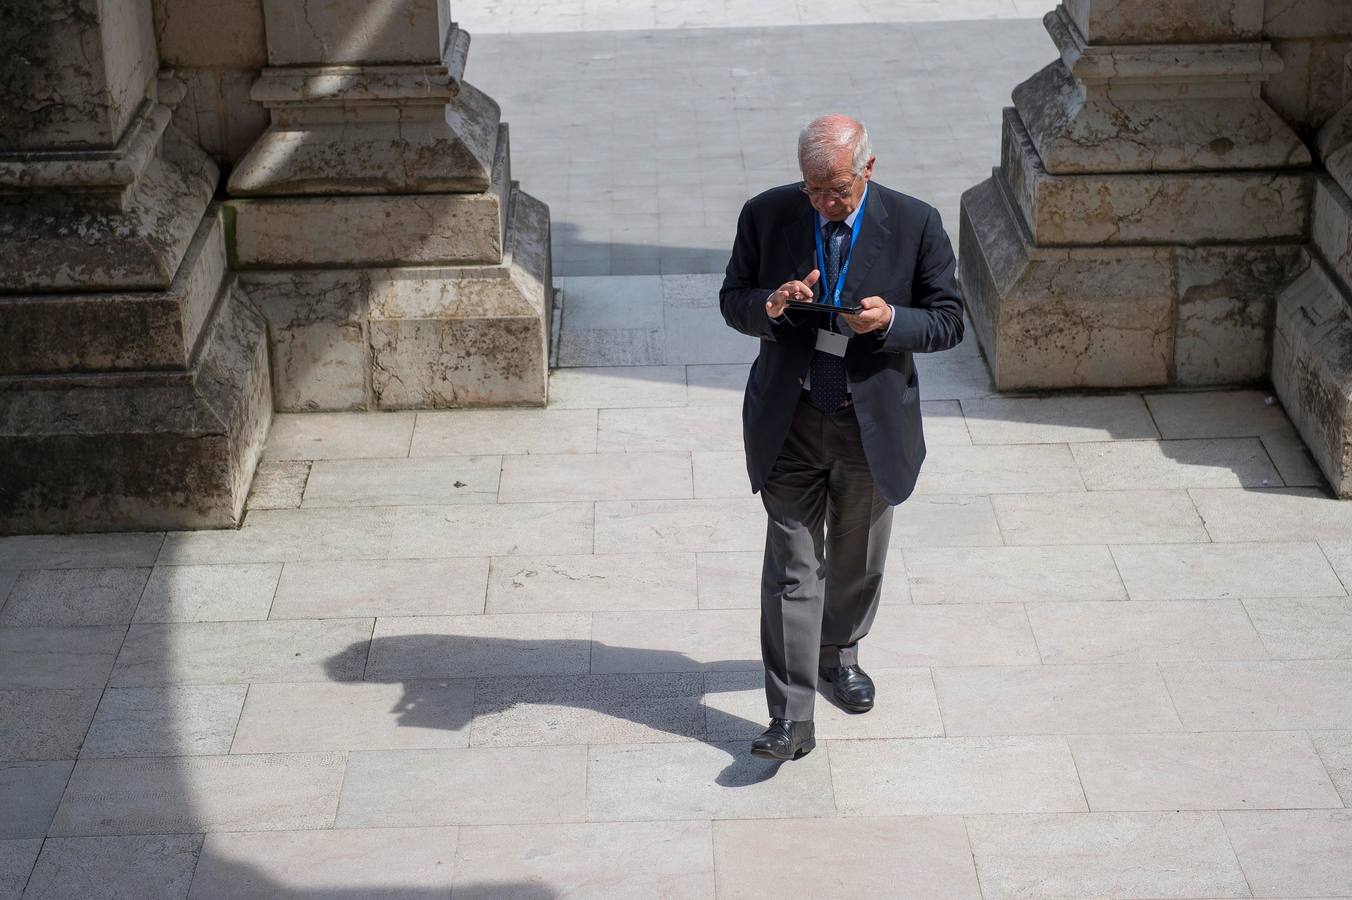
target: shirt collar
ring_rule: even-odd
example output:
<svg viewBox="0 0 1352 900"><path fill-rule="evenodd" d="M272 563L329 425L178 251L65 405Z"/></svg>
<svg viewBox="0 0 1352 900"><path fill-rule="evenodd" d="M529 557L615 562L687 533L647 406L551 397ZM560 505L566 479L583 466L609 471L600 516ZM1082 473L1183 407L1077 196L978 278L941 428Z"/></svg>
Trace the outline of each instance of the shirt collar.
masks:
<svg viewBox="0 0 1352 900"><path fill-rule="evenodd" d="M856 207L843 221L846 226L853 229L857 217L864 206L865 199L869 188L866 182L865 190L861 196L860 202ZM819 230L825 226L826 221L822 215L814 210L817 226Z"/></svg>

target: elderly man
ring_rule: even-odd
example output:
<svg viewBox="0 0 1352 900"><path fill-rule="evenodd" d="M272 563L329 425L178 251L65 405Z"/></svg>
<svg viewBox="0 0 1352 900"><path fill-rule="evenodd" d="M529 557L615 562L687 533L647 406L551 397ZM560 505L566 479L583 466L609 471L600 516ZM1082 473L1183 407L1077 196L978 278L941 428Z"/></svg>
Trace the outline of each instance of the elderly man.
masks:
<svg viewBox="0 0 1352 900"><path fill-rule="evenodd" d="M937 211L926 203L871 181L875 161L864 125L840 114L811 121L799 136L798 156L803 182L770 189L744 204L720 297L721 312L730 326L762 340L746 386L743 410L744 442L752 490L760 492L768 517L761 590L761 642L771 726L751 744L753 754L780 760L799 758L815 748L813 713L818 677L832 684L834 699L847 710L863 713L873 707L875 686L859 665L859 642L867 635L879 602L893 507L910 496L925 454L914 353L952 349L963 337L962 305L955 280L955 259Z"/></svg>

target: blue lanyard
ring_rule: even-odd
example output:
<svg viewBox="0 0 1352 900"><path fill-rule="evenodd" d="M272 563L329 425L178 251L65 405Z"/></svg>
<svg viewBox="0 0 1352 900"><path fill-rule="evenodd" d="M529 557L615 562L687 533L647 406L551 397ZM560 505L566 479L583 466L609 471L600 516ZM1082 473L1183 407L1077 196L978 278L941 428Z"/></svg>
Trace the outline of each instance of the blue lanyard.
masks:
<svg viewBox="0 0 1352 900"><path fill-rule="evenodd" d="M867 188L866 188L855 216L855 220L851 228L851 244L842 265L834 286L832 301L835 307L841 306L840 298L854 249L857 244L862 225L864 209L867 199ZM818 268L823 280L824 289L823 294L831 292L832 286L825 284L825 276L826 268L823 241L821 232L822 228L817 225L815 210L812 217Z"/></svg>

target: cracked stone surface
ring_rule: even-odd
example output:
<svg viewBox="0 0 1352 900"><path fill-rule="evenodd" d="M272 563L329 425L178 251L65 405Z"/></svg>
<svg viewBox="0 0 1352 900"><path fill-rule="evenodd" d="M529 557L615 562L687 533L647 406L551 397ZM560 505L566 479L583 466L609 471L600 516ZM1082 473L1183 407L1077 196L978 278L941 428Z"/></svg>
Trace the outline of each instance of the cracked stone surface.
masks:
<svg viewBox="0 0 1352 900"><path fill-rule="evenodd" d="M0 71L0 92L7 98L22 98L0 121L0 146L8 150L77 149L88 146L107 148L115 146L140 107L158 72L150 5L146 3L108 3L95 0L17 0L7 5L5 27L0 35L0 57L8 61Z"/></svg>

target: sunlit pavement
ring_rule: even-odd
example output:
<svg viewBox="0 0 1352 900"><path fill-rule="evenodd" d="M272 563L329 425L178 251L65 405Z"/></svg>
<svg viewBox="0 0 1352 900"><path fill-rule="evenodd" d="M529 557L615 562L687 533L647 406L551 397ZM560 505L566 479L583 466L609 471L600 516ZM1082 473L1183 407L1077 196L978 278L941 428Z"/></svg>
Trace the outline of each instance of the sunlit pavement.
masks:
<svg viewBox="0 0 1352 900"><path fill-rule="evenodd" d="M747 485L739 435L741 391L756 344L726 329L716 309L717 275L667 272L661 217L703 216L724 236L762 158L786 180L797 112L774 118L764 137L736 130L738 180L692 165L728 199L657 205L656 265L560 265L564 307L549 409L277 416L241 531L0 539L0 802L0 897L279 897L762 897L1322 897L1352 894L1352 507L1330 499L1280 407L1259 390L1026 397L994 395L975 345L919 360L929 454L917 492L896 514L883 607L860 655L880 689L877 709L858 717L818 697L816 751L778 768L745 752L765 722L756 610L764 513ZM577 168L581 134L565 126L567 157L545 169L550 122L531 118L545 103L490 83L508 68L494 48L605 40L640 58L633 42L726 41L722 53L650 76L695 97L696 113L742 112L734 94L700 93L703 77L733 79L734 49L779 35L800 55L814 33L795 4L765 4L788 23L725 21L749 32L665 28L655 19L628 33L587 4L569 34L525 29L569 5L482 4L456 11L477 40L469 71L508 108L522 183L552 201L555 222L612 247L626 195L618 143L609 170ZM933 28L929 51L995 26L1033 33L1035 21L839 25L871 47L887 29ZM991 100L1051 55L1032 40L982 96ZM975 182L996 159L992 119L963 175ZM569 91L567 48L549 70L520 66L552 90ZM877 115L874 136L883 160L904 134ZM578 96L597 60L571 60ZM721 244L700 234L676 245L712 254ZM579 210L572 197L606 196L605 209ZM616 84L607 116L633 105ZM504 35L474 21L505 14Z"/></svg>

